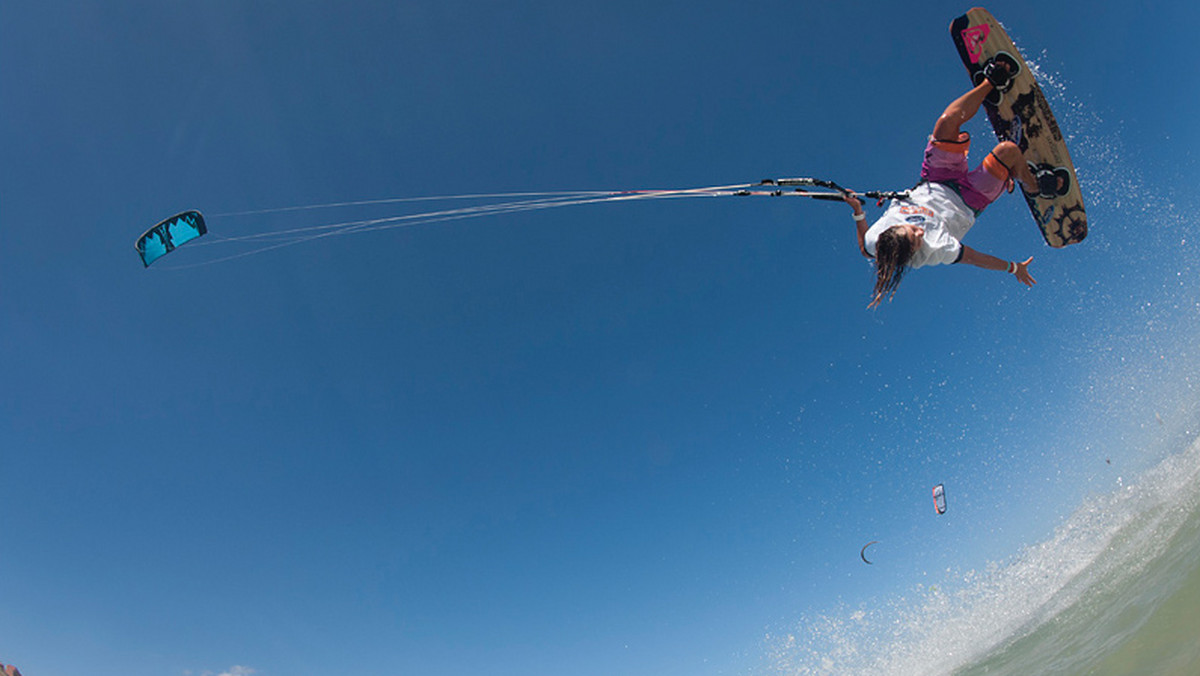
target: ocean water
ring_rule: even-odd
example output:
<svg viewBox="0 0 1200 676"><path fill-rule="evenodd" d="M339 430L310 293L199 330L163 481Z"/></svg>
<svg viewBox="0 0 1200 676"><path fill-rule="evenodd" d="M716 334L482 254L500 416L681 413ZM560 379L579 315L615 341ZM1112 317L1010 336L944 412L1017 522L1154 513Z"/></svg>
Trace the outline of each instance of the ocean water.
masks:
<svg viewBox="0 0 1200 676"><path fill-rule="evenodd" d="M1046 540L1025 548L1009 561L963 576L955 588L933 587L874 611L858 611L812 621L774 647L774 671L790 675L826 674L949 675L953 676L1059 674L1195 676L1200 673L1200 441L1192 440L1130 483L1123 483L1108 493L1089 497Z"/></svg>
<svg viewBox="0 0 1200 676"><path fill-rule="evenodd" d="M1200 455L1200 442L1169 458L1142 476L1136 483L1086 503L1067 520L1053 539L1029 550L1012 565L1010 583L1028 588L1015 596L1029 604L1027 614L1007 603L997 610L1011 617L994 646L950 670L956 674L1081 674L1114 675L1153 674L1192 676L1200 674Z"/></svg>

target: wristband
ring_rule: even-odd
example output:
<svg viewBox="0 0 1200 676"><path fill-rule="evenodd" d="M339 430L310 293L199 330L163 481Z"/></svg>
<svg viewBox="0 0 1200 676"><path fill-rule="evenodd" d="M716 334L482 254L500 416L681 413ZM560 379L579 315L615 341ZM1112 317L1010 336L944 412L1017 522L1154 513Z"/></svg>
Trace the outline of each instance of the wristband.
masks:
<svg viewBox="0 0 1200 676"><path fill-rule="evenodd" d="M1017 267L1016 263L1010 261L1009 264L1007 272L1011 274L1016 274Z"/></svg>
<svg viewBox="0 0 1200 676"><path fill-rule="evenodd" d="M864 212L858 212L853 215L854 220L857 222L866 222L866 217Z"/></svg>

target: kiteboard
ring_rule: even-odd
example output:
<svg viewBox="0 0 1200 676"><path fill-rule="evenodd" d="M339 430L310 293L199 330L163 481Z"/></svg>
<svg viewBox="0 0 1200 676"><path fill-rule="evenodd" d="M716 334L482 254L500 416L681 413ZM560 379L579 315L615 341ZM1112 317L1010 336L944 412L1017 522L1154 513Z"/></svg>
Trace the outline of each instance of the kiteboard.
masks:
<svg viewBox="0 0 1200 676"><path fill-rule="evenodd" d="M1059 126L1031 70L1001 24L986 9L974 8L952 22L950 32L961 59L975 84L983 82L985 66L994 61L1006 62L1012 75L1008 86L994 90L984 103L985 111L998 138L1002 141L1011 141L1020 146L1034 176L1053 177L1034 195L1022 189L1026 202L1048 245L1057 248L1082 241L1087 236L1087 219L1075 170Z"/></svg>

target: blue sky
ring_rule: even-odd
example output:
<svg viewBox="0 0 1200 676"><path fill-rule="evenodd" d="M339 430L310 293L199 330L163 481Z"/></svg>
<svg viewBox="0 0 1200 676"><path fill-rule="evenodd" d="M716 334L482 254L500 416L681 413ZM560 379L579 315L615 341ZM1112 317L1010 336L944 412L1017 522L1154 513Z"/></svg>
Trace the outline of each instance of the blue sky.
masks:
<svg viewBox="0 0 1200 676"><path fill-rule="evenodd" d="M993 206L967 243L1006 259L1034 255L1035 290L978 269L925 270L908 278L893 303L866 311L872 271L857 253L847 207L794 199L719 199L600 204L335 237L206 266L219 247L184 249L144 271L131 245L155 221L190 207L209 214L212 239L356 218L362 211L220 214L333 202L489 192L679 188L812 174L865 190L911 186L932 121L968 83L946 29L969 5L868 3L737 6L726 3L160 2L8 2L0 7L0 468L5 483L0 525L0 658L33 676L255 673L452 674L734 674L762 668L766 636L838 607L875 603L956 568L973 569L1041 536L1078 497L1147 462L1133 451L1184 383L1196 309L1195 266L1187 255L1196 166L1196 62L1187 50L1196 9L1128 13L1121 4L1016 3L995 13L1055 84L1050 93L1086 188L1093 233L1082 246L1050 251L1015 196ZM935 516L928 490L945 481L951 511ZM974 125L977 159L992 140L981 119ZM879 540L870 569L857 556L866 541ZM369 214L401 215L409 206L388 205Z"/></svg>

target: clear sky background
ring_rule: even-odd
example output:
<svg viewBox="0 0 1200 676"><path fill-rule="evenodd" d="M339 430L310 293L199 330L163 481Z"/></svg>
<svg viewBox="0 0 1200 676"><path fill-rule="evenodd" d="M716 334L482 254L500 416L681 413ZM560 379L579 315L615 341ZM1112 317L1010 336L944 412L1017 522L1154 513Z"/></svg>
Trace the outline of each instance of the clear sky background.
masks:
<svg viewBox="0 0 1200 676"><path fill-rule="evenodd" d="M762 669L772 636L839 608L877 604L953 570L977 569L1041 538L1081 497L1148 463L1141 440L1178 424L1179 389L1193 381L1197 282L1193 224L1198 66L1191 47L1200 13L1189 3L1016 3L992 9L1040 71L1081 174L1093 232L1083 245L1047 249L1018 196L1002 198L968 236L970 246L1011 260L1033 255L1036 289L972 267L913 273L892 303L868 312L871 267L858 256L848 207L797 199L676 200L577 207L336 237L197 268L233 249L194 246L144 270L131 244L150 224L188 207L206 212L213 239L411 209L219 216L239 211L397 197L548 190L679 188L811 174L861 189L903 189L914 183L925 139L942 108L969 85L947 29L971 5L954 3L456 2L147 2L103 1L0 3L0 659L34 675L546 674L655 676L748 673ZM982 119L972 125L977 162L994 140ZM929 487L945 482L951 511L934 515ZM873 539L876 565L863 565L858 548Z"/></svg>

